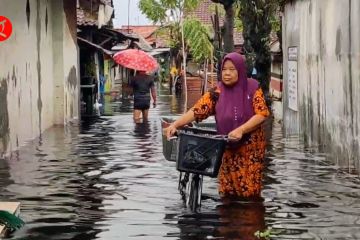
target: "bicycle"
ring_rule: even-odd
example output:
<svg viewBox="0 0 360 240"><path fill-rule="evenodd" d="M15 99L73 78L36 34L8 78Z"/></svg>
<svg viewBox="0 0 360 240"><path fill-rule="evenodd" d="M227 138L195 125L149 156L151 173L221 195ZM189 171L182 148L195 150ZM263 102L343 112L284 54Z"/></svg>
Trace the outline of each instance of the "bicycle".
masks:
<svg viewBox="0 0 360 240"><path fill-rule="evenodd" d="M168 141L163 134L163 152L166 159L170 161L176 161L177 170L180 172L179 176L178 189L186 205L195 213L201 206L203 176L208 176L213 178L217 176L220 167L223 154L227 140L227 136L218 135L214 129L194 127L187 126L177 132L177 136L172 138ZM162 127L165 128L168 126L168 119L162 119Z"/></svg>
<svg viewBox="0 0 360 240"><path fill-rule="evenodd" d="M201 206L202 187L203 179L203 175L190 173L188 172L180 172L179 179L179 184L178 189L184 201L186 206L187 206L192 210L190 211L196 212Z"/></svg>

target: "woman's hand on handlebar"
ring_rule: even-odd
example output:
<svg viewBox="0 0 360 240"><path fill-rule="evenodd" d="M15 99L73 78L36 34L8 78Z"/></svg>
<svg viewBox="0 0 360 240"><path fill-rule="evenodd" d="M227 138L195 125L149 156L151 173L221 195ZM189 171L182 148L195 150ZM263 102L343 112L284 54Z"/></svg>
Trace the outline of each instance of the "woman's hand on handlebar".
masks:
<svg viewBox="0 0 360 240"><path fill-rule="evenodd" d="M235 129L228 134L228 139L230 142L234 142L239 141L242 139L244 132L242 128L240 127L236 129Z"/></svg>
<svg viewBox="0 0 360 240"><path fill-rule="evenodd" d="M176 134L177 130L177 128L172 124L167 128L166 129L166 135L168 140Z"/></svg>

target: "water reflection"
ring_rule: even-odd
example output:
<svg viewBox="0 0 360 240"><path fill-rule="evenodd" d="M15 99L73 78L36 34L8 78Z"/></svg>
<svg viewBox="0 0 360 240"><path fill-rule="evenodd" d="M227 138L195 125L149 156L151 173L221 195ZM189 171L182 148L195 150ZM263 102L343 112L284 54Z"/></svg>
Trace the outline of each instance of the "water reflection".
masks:
<svg viewBox="0 0 360 240"><path fill-rule="evenodd" d="M182 240L203 239L222 239L245 240L259 240L254 234L256 231L265 229L265 205L261 202L243 202L227 200L218 202L216 208L211 211L203 211L200 213L189 213L180 215L177 224L180 230L179 234L170 233L166 236L180 237L178 238ZM167 216L168 219L175 218L174 216Z"/></svg>
<svg viewBox="0 0 360 240"><path fill-rule="evenodd" d="M134 137L141 140L142 139L147 139L151 136L150 133L150 124L148 120L146 120L144 121L139 123L135 123L134 133Z"/></svg>
<svg viewBox="0 0 360 240"><path fill-rule="evenodd" d="M64 132L63 128L55 128L50 131L45 132L40 141L36 140L19 151L18 158L8 158L9 171L14 184L7 184L2 180L0 192L6 193L6 200L18 201L22 202L21 212L27 223L24 228L15 233L18 239L49 239L49 235L54 239L74 239L80 238L92 239L97 233L95 224L107 215L102 209L102 200L108 192L98 187L100 176L86 176L89 168L100 169L104 164L92 157L92 153L100 152L105 153L108 149L101 147L92 147L99 141L112 141L102 135L73 139L72 135L77 133L76 128ZM1 179L5 178L2 174Z"/></svg>
<svg viewBox="0 0 360 240"><path fill-rule="evenodd" d="M156 137L156 133L157 129L155 126L157 125L155 122L154 127L152 130L151 127L152 123L147 120L139 123L134 123L134 140L135 140L134 144L135 146L141 154L138 156L142 159L146 161L154 161L154 157L156 149L154 145L154 141L156 141L156 138L154 138L154 134Z"/></svg>
<svg viewBox="0 0 360 240"><path fill-rule="evenodd" d="M225 238L223 239L251 240L255 240L259 239L253 235L257 231L263 231L265 228L265 205L261 202L241 202L233 201L229 200L218 206L217 210L219 214L219 218L221 222L221 226L217 227L216 231L216 235Z"/></svg>

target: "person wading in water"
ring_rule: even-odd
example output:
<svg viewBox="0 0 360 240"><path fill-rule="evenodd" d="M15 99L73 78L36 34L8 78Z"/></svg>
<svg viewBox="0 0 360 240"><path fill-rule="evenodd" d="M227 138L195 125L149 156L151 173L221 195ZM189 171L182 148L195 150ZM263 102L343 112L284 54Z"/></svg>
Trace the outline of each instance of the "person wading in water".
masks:
<svg viewBox="0 0 360 240"><path fill-rule="evenodd" d="M141 120L141 114L144 122L148 119L148 113L150 106L151 96L153 100L153 107L156 107L156 91L154 81L154 76L147 75L146 72L138 71L135 76L131 78L130 86L133 88L134 103L133 118L136 123L139 123Z"/></svg>

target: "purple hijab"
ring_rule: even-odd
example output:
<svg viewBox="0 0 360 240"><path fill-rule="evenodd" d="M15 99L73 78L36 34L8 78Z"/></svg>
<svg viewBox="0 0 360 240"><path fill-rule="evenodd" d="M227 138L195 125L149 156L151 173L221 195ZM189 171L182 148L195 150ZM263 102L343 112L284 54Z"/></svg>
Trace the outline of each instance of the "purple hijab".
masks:
<svg viewBox="0 0 360 240"><path fill-rule="evenodd" d="M255 91L258 89L259 85L256 80L247 78L246 69L245 58L241 55L235 52L226 55L223 60L222 65L222 70L225 61L230 60L235 66L237 70L238 74L238 81L232 86L226 86L221 81L218 85L221 91L216 106L216 111L215 115L217 126L217 130L218 134L226 135L233 130L246 122L254 115L253 104L252 104Z"/></svg>

